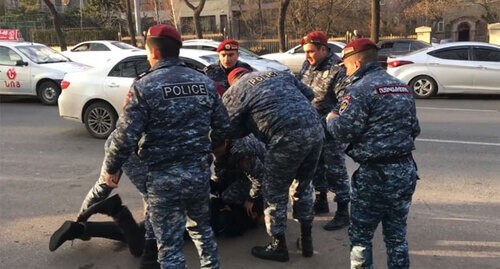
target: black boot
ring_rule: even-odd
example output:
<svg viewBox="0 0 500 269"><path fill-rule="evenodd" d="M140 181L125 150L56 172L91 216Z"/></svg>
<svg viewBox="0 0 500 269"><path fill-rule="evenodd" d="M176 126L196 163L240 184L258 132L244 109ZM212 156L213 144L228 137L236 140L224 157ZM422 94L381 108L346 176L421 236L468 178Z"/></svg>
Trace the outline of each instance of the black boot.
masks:
<svg viewBox="0 0 500 269"><path fill-rule="evenodd" d="M61 227L57 230L54 233L51 237L49 243L49 250L54 251L62 245L65 241L72 240L82 237L84 233L84 226L76 222L70 221L65 221Z"/></svg>
<svg viewBox="0 0 500 269"><path fill-rule="evenodd" d="M301 236L298 241L299 247L302 251L302 255L305 257L312 257L313 255L312 231L312 226L310 225L302 225L301 223Z"/></svg>
<svg viewBox="0 0 500 269"><path fill-rule="evenodd" d="M348 203L338 203L337 206L337 211L333 219L324 226L324 229L328 231L332 231L341 229L350 225L350 220L348 208Z"/></svg>
<svg viewBox="0 0 500 269"><path fill-rule="evenodd" d="M116 195L110 197L100 202L94 204L88 208L77 217L77 222L82 222L87 221L90 216L97 213L105 214L111 216L115 215L116 214L120 211L122 206L122 202L120 197L117 193Z"/></svg>
<svg viewBox="0 0 500 269"><path fill-rule="evenodd" d="M317 194L316 193L316 198L314 204L314 212L316 215L320 214L324 214L329 213L329 207L327 197L327 193L325 192L321 192Z"/></svg>
<svg viewBox="0 0 500 269"><path fill-rule="evenodd" d="M282 235L277 235L272 237L272 241L268 245L263 247L259 246L253 247L251 252L253 256L263 259L276 261L285 262L289 261L289 256L285 238L284 234L280 234Z"/></svg>
<svg viewBox="0 0 500 269"><path fill-rule="evenodd" d="M154 240L146 240L144 244L144 250L141 257L140 264L140 269L160 269L160 265L157 261L158 250L157 247L156 240L152 239Z"/></svg>
<svg viewBox="0 0 500 269"><path fill-rule="evenodd" d="M144 233L141 232L139 226L133 218L132 214L126 206L122 206L122 209L117 213L112 216L114 220L123 234L128 245L130 253L134 256L140 257L142 253L144 246Z"/></svg>

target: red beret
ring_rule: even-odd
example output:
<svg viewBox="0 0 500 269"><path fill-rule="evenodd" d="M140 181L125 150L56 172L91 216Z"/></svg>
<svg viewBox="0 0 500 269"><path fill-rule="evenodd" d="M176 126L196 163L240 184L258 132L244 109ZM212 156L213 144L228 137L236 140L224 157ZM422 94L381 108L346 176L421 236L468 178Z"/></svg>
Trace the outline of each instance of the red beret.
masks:
<svg viewBox="0 0 500 269"><path fill-rule="evenodd" d="M318 44L327 44L328 40L328 38L323 32L319 31L313 31L308 34L301 39L301 45L304 45L309 43Z"/></svg>
<svg viewBox="0 0 500 269"><path fill-rule="evenodd" d="M148 31L147 36L147 38L170 38L178 42L182 45L182 40L180 35L177 30L173 27L169 25L163 24L156 24L158 25L151 26Z"/></svg>
<svg viewBox="0 0 500 269"><path fill-rule="evenodd" d="M237 41L233 40L223 40L219 45L217 49L217 52L219 52L223 50L238 50L239 44Z"/></svg>
<svg viewBox="0 0 500 269"><path fill-rule="evenodd" d="M238 78L245 73L247 73L251 71L246 68L242 67L238 67L234 69L228 74L227 80L228 78L229 85L232 85L233 80Z"/></svg>
<svg viewBox="0 0 500 269"><path fill-rule="evenodd" d="M342 59L344 59L355 54L365 50L372 49L378 49L377 45L369 39L367 38L359 38L361 39L356 39L348 43L343 49L341 55Z"/></svg>

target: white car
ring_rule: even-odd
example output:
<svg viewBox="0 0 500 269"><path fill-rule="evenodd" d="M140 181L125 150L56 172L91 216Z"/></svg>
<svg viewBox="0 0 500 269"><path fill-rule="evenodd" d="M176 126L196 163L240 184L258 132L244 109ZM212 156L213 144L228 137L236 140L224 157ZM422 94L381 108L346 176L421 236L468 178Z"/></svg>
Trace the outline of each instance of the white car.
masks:
<svg viewBox="0 0 500 269"><path fill-rule="evenodd" d="M437 94L454 93L500 94L500 46L481 42L454 42L450 43L440 44L400 56L388 57L387 61L388 65L387 72L396 77L409 84L416 98L429 98Z"/></svg>
<svg viewBox="0 0 500 269"><path fill-rule="evenodd" d="M267 59L275 60L287 66L294 74L298 74L303 64L306 59L304 51L302 45L298 45L285 52L281 53L273 53L260 56ZM346 44L342 42L333 41L329 41L328 46L331 50L340 57L340 53Z"/></svg>
<svg viewBox="0 0 500 269"><path fill-rule="evenodd" d="M91 67L85 65L73 62L69 59L51 48L39 43L11 41L0 41L0 77L2 78L0 82L0 94L5 95L26 95L37 96L43 104L52 105L57 104L58 97L61 91L60 84L65 74L69 72L86 70Z"/></svg>
<svg viewBox="0 0 500 269"><path fill-rule="evenodd" d="M266 59L261 57L247 49L246 49L239 45L239 60L248 64L253 68L258 71L281 71L290 72L289 68L277 61ZM215 52L220 43L221 42L217 41L206 39L194 39L190 40L183 40L183 49L194 49L211 51Z"/></svg>
<svg viewBox="0 0 500 269"><path fill-rule="evenodd" d="M119 41L115 41L100 40L96 41L88 41L79 43L69 50L62 52L62 54L76 62L83 63L94 67L98 66L115 57L115 55L128 51L136 51L143 50L129 44Z"/></svg>
<svg viewBox="0 0 500 269"><path fill-rule="evenodd" d="M68 74L61 83L62 93L59 98L59 114L62 118L82 122L90 134L97 138L106 138L114 130L118 116L122 111L126 95L130 88L134 80L139 74L148 70L149 66L145 50L124 52L111 59L101 66L82 72ZM201 72L208 65L217 62L218 58L218 53L208 51L188 50L181 49L180 58L190 67Z"/></svg>

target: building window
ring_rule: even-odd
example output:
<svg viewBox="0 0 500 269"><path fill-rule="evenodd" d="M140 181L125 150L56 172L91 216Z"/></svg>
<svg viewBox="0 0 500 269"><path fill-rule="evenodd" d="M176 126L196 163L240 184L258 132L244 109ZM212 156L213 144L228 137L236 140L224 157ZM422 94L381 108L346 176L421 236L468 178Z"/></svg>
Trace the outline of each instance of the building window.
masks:
<svg viewBox="0 0 500 269"><path fill-rule="evenodd" d="M442 19L437 23L436 32L440 33L444 32L444 19Z"/></svg>
<svg viewBox="0 0 500 269"><path fill-rule="evenodd" d="M217 32L216 17L214 16L203 16L199 19L201 19L201 22L202 32L207 33L215 33Z"/></svg>

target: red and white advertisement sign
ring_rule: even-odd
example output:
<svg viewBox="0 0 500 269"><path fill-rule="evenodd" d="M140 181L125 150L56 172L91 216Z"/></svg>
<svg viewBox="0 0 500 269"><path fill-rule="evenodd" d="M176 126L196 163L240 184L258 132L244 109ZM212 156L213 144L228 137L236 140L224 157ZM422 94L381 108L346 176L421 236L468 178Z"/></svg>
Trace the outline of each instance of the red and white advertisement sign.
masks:
<svg viewBox="0 0 500 269"><path fill-rule="evenodd" d="M20 31L16 29L0 29L0 41L24 41L24 40Z"/></svg>

